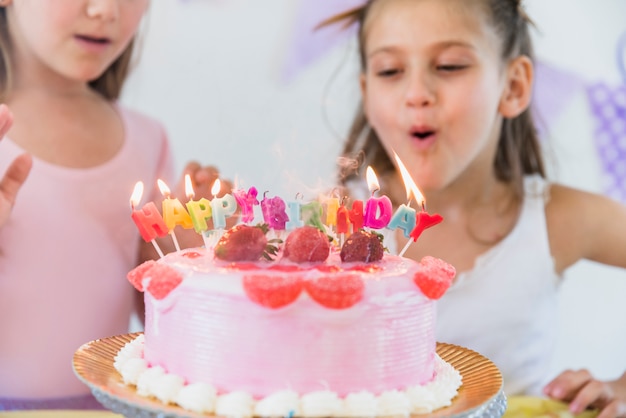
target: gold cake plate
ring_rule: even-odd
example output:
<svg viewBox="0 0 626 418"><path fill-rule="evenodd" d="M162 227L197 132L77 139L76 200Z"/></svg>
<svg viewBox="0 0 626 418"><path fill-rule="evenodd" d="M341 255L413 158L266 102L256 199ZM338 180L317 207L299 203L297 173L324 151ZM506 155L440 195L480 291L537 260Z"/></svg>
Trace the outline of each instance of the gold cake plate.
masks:
<svg viewBox="0 0 626 418"><path fill-rule="evenodd" d="M78 378L90 388L92 393L103 406L116 413L129 417L154 418L198 418L215 417L215 415L197 414L173 405L166 405L155 399L137 395L135 387L124 384L121 377L113 365L115 356L122 347L141 333L132 333L92 341L81 346L75 353L73 359L73 368ZM482 417L489 418L502 417L506 409L507 401L502 389L502 377L500 371L490 360L478 353L460 346L443 343L437 343L437 352L441 358L453 366L461 374L463 383L451 405L429 414L415 415L413 417L444 417L467 418Z"/></svg>

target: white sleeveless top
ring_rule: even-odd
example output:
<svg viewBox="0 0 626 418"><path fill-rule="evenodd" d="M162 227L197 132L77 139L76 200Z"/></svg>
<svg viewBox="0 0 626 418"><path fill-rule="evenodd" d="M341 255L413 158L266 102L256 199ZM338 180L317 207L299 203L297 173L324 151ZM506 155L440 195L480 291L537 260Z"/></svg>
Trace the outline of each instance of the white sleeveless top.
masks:
<svg viewBox="0 0 626 418"><path fill-rule="evenodd" d="M455 283L438 302L437 341L460 345L476 351L493 361L502 372L505 394L539 394L548 377L548 372L557 336L557 292L560 281L551 256L546 225L545 210L549 189L548 183L538 175L525 178L525 198L518 223L507 237L476 260L474 268L459 275Z"/></svg>

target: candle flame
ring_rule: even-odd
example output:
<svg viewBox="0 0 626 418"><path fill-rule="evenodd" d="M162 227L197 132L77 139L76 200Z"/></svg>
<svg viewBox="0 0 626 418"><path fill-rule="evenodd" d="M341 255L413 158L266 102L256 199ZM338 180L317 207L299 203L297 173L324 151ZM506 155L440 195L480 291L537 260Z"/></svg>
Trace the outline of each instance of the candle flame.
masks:
<svg viewBox="0 0 626 418"><path fill-rule="evenodd" d="M135 184L133 191L131 195L130 202L131 208L133 209L138 205L141 200L143 193L144 187L143 182L140 181Z"/></svg>
<svg viewBox="0 0 626 418"><path fill-rule="evenodd" d="M158 187L160 191L164 197L169 197L171 192L169 188L166 184L165 182L160 179L157 180Z"/></svg>
<svg viewBox="0 0 626 418"><path fill-rule="evenodd" d="M185 189L186 195L188 199L192 199L196 195L195 194L191 180L190 174L186 174L184 179L185 183Z"/></svg>
<svg viewBox="0 0 626 418"><path fill-rule="evenodd" d="M215 198L219 192L221 188L221 183L219 179L216 179L211 189L211 193Z"/></svg>
<svg viewBox="0 0 626 418"><path fill-rule="evenodd" d="M412 196L414 197L419 205L423 208L425 204L425 200L421 192L413 180L411 176L406 168L396 153L394 151L394 156L402 177L405 187L407 198L410 202Z"/></svg>
<svg viewBox="0 0 626 418"><path fill-rule="evenodd" d="M376 175L375 172L371 166L368 166L366 172L366 177L369 189L372 194L377 191L380 190L380 186Z"/></svg>

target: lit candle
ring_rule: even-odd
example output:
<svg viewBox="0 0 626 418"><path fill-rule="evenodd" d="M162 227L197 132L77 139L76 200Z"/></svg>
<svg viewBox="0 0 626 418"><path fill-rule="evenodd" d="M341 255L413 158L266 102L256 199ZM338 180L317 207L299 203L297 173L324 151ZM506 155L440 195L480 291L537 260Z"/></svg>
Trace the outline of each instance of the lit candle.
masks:
<svg viewBox="0 0 626 418"><path fill-rule="evenodd" d="M277 196L272 198L268 198L264 196L260 204L264 221L269 227L275 230L285 230L287 222L289 218L286 212L286 206L284 200Z"/></svg>
<svg viewBox="0 0 626 418"><path fill-rule="evenodd" d="M204 233L208 228L207 220L211 218L212 212L210 202L207 198L202 198L198 201L194 201L195 193L190 177L187 173L185 176L185 189L188 200L187 204L186 204L188 212L193 224L194 230L202 236L206 248L209 248L207 238Z"/></svg>
<svg viewBox="0 0 626 418"><path fill-rule="evenodd" d="M371 196L368 200L366 205L363 224L367 227L375 229L381 229L388 225L392 214L392 204L390 199L384 195L378 198L374 197L374 193L381 189L374 171L369 165L366 172L366 176Z"/></svg>
<svg viewBox="0 0 626 418"><path fill-rule="evenodd" d="M190 229L193 225L192 220L182 204L177 198L170 198L171 193L169 187L159 178L157 182L159 189L165 198L162 203L163 219L168 229L175 246L176 250L180 251L180 247L174 231L175 226L180 224L183 228Z"/></svg>
<svg viewBox="0 0 626 418"><path fill-rule="evenodd" d="M412 179L408 171L400 159L397 154L393 153L395 158L406 188L406 189L411 191L406 193L410 198L411 194L416 198L417 204L421 206L422 210L416 214L416 219L414 228L411 231L409 235L412 239L408 240L405 246L399 254L402 257L412 242L416 242L419 237L424 230L433 226L443 221L443 217L438 214L430 215L425 209L425 200L419 189Z"/></svg>
<svg viewBox="0 0 626 418"><path fill-rule="evenodd" d="M241 190L237 190L233 192L233 193L238 205L241 207L242 215L242 221L245 223L251 223L254 219L254 206L259 205L259 201L257 200L258 192L255 187L250 187L248 191Z"/></svg>
<svg viewBox="0 0 626 418"><path fill-rule="evenodd" d="M151 242L160 257L165 256L156 242L154 238L166 236L169 231L163 219L159 213L156 206L152 201L148 203L140 210L135 209L141 200L144 186L141 181L136 183L130 199L131 211L131 216L145 242Z"/></svg>
<svg viewBox="0 0 626 418"><path fill-rule="evenodd" d="M405 237L410 238L410 234L416 224L416 213L415 209L411 208L410 205L412 198L418 198L413 194L419 193L422 200L421 194L415 185L403 164L399 160L396 155L397 162L400 168L401 175L404 183L407 200L407 204L401 204L394 214L387 227L388 229L393 230L398 228L402 229Z"/></svg>
<svg viewBox="0 0 626 418"><path fill-rule="evenodd" d="M227 193L221 198L217 196L221 188L221 183L219 179L217 179L212 187L211 193L212 193L214 197L211 201L212 215L214 227L216 229L223 229L226 225L226 218L233 215L237 208L237 204L236 200L232 195Z"/></svg>

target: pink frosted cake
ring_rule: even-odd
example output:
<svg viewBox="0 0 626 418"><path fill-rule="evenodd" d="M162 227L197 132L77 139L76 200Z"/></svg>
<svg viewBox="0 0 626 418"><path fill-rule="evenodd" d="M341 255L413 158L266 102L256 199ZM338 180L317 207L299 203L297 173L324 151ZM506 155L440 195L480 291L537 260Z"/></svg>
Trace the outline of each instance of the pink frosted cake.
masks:
<svg viewBox="0 0 626 418"><path fill-rule="evenodd" d="M454 269L442 261L429 257L419 263L398 256L384 255L379 238L377 247L367 247L365 238L357 243L348 239L340 252L315 228L305 226L291 233L283 246L273 249L273 261L244 261L261 259L258 255L242 256L239 250L257 252L246 247L255 244L248 231L240 242L228 232L213 248L188 249L167 255L158 261L145 263L129 273L129 280L146 295L145 333L121 350L114 363L126 383L137 386L137 392L193 411L232 416L334 416L401 415L430 411L449 404L460 384L460 375L437 356L434 329L436 299L444 293L454 276ZM317 234L325 238L316 242L307 237L296 236ZM226 246L223 238L232 240Z"/></svg>

